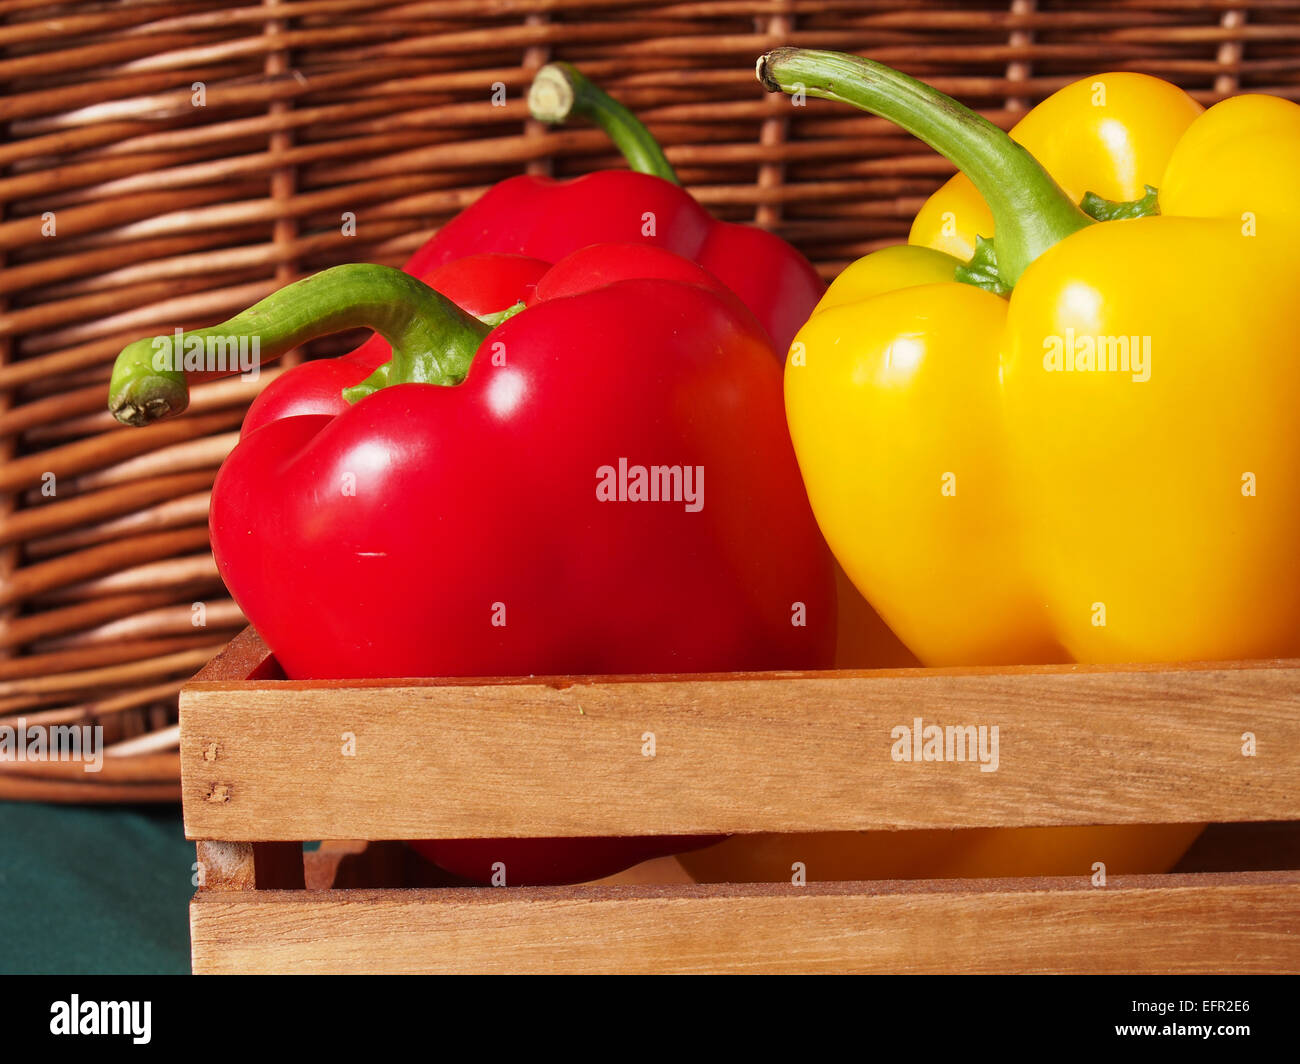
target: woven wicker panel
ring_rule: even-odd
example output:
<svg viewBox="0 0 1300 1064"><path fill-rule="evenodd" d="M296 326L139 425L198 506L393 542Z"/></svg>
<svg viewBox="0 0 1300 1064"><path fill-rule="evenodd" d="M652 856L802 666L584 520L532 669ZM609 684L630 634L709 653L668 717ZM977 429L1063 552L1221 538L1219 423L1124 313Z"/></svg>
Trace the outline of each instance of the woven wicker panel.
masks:
<svg viewBox="0 0 1300 1064"><path fill-rule="evenodd" d="M571 60L642 114L688 187L720 216L770 227L800 246L829 276L861 253L904 238L911 215L951 168L888 124L815 99L804 109L762 92L751 73L756 55L782 42L860 52L902 67L1009 124L1027 107L1074 78L1107 69L1143 70L1175 80L1205 102L1246 89L1300 96L1300 2L904 3L869 0L721 0L660 4L626 0L451 0L382 4L347 1L48 4L7 0L0 40L0 428L0 718L101 722L124 754L97 776L0 774L0 795L126 799L175 795L175 691L244 621L221 587L206 543L207 492L250 398L275 374L198 386L188 416L144 431L117 428L104 410L109 363L125 342L151 332L209 325L303 274L347 260L399 264L441 223L496 180L521 171L569 175L618 163L598 131L542 129L527 118L523 97L534 70L554 57ZM505 106L492 104L495 86L506 87ZM345 211L355 218L355 235L344 235Z"/></svg>

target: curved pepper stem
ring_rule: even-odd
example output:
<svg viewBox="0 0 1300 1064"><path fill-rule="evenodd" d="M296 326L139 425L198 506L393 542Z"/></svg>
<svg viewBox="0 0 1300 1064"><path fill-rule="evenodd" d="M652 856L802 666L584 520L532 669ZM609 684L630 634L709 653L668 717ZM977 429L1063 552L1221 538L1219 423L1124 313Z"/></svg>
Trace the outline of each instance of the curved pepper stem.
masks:
<svg viewBox="0 0 1300 1064"><path fill-rule="evenodd" d="M187 368L217 375L251 369L249 364L232 365L231 350L254 353L255 365L277 358L311 339L363 326L381 334L393 348L392 358L362 383L343 392L351 403L387 385L401 383L458 384L465 378L477 348L491 327L459 309L454 303L399 269L369 264L351 264L334 267L289 285L220 325L173 336L148 337L126 346L116 359L110 383L109 409L119 421L139 427L182 412L188 404Z"/></svg>
<svg viewBox="0 0 1300 1064"><path fill-rule="evenodd" d="M828 51L779 48L758 59L756 74L768 92L798 93L849 103L896 123L949 159L972 181L988 205L994 218L997 274L1007 289L1012 288L1029 264L1056 243L1094 221L1077 206L1030 153L998 127L956 101L921 82L870 59Z"/></svg>
<svg viewBox="0 0 1300 1064"><path fill-rule="evenodd" d="M599 88L571 65L566 63L551 63L542 67L535 76L528 94L529 111L536 120L558 125L574 115L585 118L602 128L619 149L632 170L660 177L674 184L681 184L661 147L648 130L628 109Z"/></svg>

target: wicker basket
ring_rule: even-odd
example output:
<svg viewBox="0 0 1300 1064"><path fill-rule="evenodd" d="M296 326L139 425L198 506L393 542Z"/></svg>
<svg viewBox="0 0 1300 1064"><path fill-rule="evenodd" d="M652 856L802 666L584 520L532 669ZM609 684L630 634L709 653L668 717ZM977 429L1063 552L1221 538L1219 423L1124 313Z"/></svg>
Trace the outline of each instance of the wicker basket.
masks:
<svg viewBox="0 0 1300 1064"><path fill-rule="evenodd" d="M1174 80L1205 102L1247 89L1300 98L1300 0L1072 3L900 3L895 0L706 0L665 5L633 0L517 0L495 5L466 0L377 3L343 0L38 3L2 0L0 199L0 722L98 722L114 749L101 774L69 773L57 764L5 767L0 796L61 800L173 800L179 795L175 704L178 687L246 622L219 583L206 538L208 490L254 392L275 374L199 386L188 417L143 431L117 428L104 409L110 361L125 342L151 331L211 324L301 275L344 261L402 262L435 228L492 183L519 170L566 175L617 163L601 133L545 130L528 119L522 97L534 70L554 57L572 60L641 113L685 182L718 216L772 228L801 247L829 277L862 252L903 239L911 216L950 168L886 123L817 101L797 112L756 85L751 66L759 53L782 42L860 52L903 67L1004 123L1063 84L1101 68L1142 70ZM497 83L506 86L506 106L491 102ZM340 351L338 339L307 354Z"/></svg>

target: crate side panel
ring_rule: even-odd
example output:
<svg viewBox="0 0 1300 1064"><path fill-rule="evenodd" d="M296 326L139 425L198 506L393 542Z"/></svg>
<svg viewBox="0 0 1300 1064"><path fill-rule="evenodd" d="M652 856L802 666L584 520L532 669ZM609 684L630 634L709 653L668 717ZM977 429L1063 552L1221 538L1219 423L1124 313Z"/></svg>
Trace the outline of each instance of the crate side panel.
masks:
<svg viewBox="0 0 1300 1064"><path fill-rule="evenodd" d="M1300 819L1300 669L1294 668L1117 670L992 673L839 674L658 681L385 686L248 684L193 685L181 696L185 826L190 837L255 841L336 838L386 839L812 831ZM986 728L983 763L977 748L958 760L965 728ZM931 725L940 729L942 760L927 760Z"/></svg>
<svg viewBox="0 0 1300 1064"><path fill-rule="evenodd" d="M1294 972L1300 969L1300 873L1116 878L1108 887L1090 888L1085 881L1040 880L728 887L518 888L457 890L201 893L191 905L191 930L195 973L710 973L1090 973Z"/></svg>

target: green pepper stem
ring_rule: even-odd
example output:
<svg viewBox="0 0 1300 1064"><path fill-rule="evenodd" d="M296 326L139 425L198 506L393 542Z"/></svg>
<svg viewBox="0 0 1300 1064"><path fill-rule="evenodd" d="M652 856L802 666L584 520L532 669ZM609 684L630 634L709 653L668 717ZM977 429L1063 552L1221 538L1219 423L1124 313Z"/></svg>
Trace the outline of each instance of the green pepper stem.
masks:
<svg viewBox="0 0 1300 1064"><path fill-rule="evenodd" d="M995 229L994 242L999 277L1010 289L1030 263L1063 238L1093 223L1029 152L994 124L928 85L872 60L830 51L780 48L763 55L757 62L757 77L770 92L798 93L845 102L892 121L949 159L973 182L992 212Z"/></svg>
<svg viewBox="0 0 1300 1064"><path fill-rule="evenodd" d="M393 357L364 382L343 392L351 403L386 385L415 382L451 385L464 379L478 346L491 328L402 270L371 264L352 264L335 267L288 285L222 324L173 336L150 337L130 343L117 357L110 383L109 409L119 421L139 427L179 413L188 405L186 367L221 374L250 369L248 364L232 365L231 351L254 352L257 365L277 358L311 339L364 326L381 334L392 345Z"/></svg>
<svg viewBox="0 0 1300 1064"><path fill-rule="evenodd" d="M623 155L632 170L660 177L674 184L681 184L661 147L648 130L629 110L598 87L568 63L552 63L544 66L536 73L528 94L529 111L536 120L558 125L574 115L588 119L603 129Z"/></svg>

